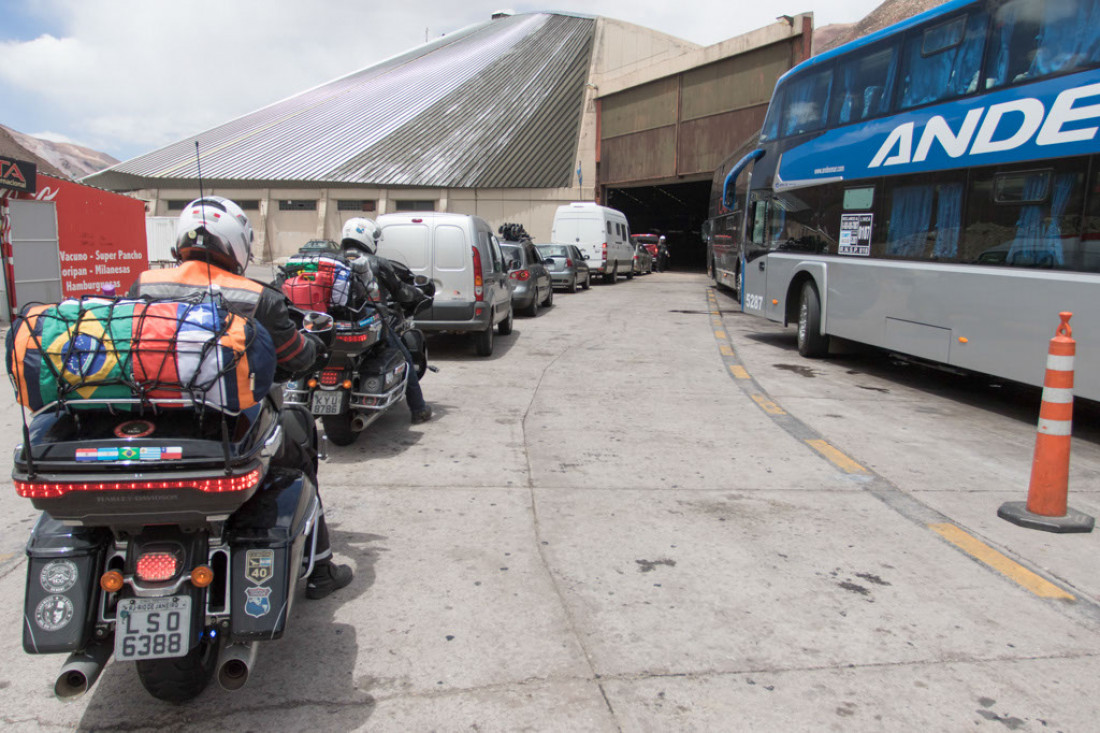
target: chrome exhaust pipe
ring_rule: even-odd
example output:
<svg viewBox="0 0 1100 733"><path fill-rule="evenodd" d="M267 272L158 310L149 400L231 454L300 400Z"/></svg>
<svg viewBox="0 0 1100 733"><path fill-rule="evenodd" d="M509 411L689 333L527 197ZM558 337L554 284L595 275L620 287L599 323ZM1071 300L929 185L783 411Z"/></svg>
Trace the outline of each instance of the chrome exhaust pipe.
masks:
<svg viewBox="0 0 1100 733"><path fill-rule="evenodd" d="M224 647L219 656L217 670L217 678L220 685L227 691L234 691L240 689L247 681L255 661L258 646L258 642L252 642L248 644L231 644Z"/></svg>
<svg viewBox="0 0 1100 733"><path fill-rule="evenodd" d="M359 414L355 414L352 419L351 424L352 431L359 432L365 429L369 423L367 419Z"/></svg>
<svg viewBox="0 0 1100 733"><path fill-rule="evenodd" d="M113 653L113 644L102 641L93 643L81 652L74 652L66 660L55 682L54 693L59 700L72 701L82 696L95 684L105 665Z"/></svg>

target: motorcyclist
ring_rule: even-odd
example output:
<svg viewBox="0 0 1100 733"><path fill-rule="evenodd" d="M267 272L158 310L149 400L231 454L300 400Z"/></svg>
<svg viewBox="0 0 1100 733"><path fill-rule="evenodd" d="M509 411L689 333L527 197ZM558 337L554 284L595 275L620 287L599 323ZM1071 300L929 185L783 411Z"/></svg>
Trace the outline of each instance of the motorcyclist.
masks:
<svg viewBox="0 0 1100 733"><path fill-rule="evenodd" d="M660 235L658 242L658 254L657 269L659 273L669 269L670 252L664 235Z"/></svg>
<svg viewBox="0 0 1100 733"><path fill-rule="evenodd" d="M404 306L413 307L425 297L420 291L402 281L388 260L376 254L380 230L372 219L356 217L346 221L343 227L341 245L347 258L353 261L353 269L359 271L365 262L373 276L372 280L383 290L382 300L391 299ZM407 363L406 401L411 413L411 419L414 424L429 421L432 415L432 409L424 399L413 358L403 340L386 324L384 329L387 342L391 347L400 349Z"/></svg>
<svg viewBox="0 0 1100 733"><path fill-rule="evenodd" d="M187 204L179 218L173 255L180 263L177 267L143 272L130 290L130 296L163 299L185 298L216 288L233 312L253 319L263 325L271 335L277 358L275 380L280 382L310 374L318 360L324 356L324 348L318 337L300 332L290 317L285 298L280 291L243 276L250 259L253 231L247 217L237 204L220 196L207 196ZM333 562L328 530L322 513L317 525L316 563L307 583L307 598L319 599L349 584L353 576L351 568ZM282 407L280 418L287 436L279 461L314 475L315 457L304 454L308 445L315 445L313 415L300 416Z"/></svg>

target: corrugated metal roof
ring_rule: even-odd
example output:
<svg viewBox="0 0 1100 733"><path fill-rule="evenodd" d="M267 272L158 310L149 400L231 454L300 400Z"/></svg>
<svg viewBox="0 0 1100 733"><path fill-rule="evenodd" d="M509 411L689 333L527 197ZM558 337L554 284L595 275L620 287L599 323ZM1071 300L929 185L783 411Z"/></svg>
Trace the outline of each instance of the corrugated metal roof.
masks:
<svg viewBox="0 0 1100 733"><path fill-rule="evenodd" d="M319 182L440 187L562 187L571 182L596 19L564 14L534 13L503 18L468 28L376 65L302 93L163 148L119 164L89 178L100 186L135 188L196 179L195 140L199 140L203 179L211 181Z"/></svg>

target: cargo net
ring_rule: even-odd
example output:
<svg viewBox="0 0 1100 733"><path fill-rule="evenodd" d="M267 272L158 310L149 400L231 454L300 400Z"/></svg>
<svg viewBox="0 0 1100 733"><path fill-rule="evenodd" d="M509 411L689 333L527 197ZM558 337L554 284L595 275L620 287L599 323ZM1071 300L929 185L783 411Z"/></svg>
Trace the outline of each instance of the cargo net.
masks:
<svg viewBox="0 0 1100 733"><path fill-rule="evenodd" d="M281 290L291 303L300 310L329 313L338 318L356 318L362 314L367 298L364 278L373 278L365 259L358 269L344 257L331 254L300 253L291 257L283 267L283 278L280 284Z"/></svg>
<svg viewBox="0 0 1100 733"><path fill-rule="evenodd" d="M204 292L192 300L107 299L96 297L71 298L56 304L26 306L17 317L7 337L7 367L21 405L36 411L46 407L140 411L194 406L233 415L258 403L271 388L275 369L275 353L270 335L260 324L230 311L223 301L214 301Z"/></svg>

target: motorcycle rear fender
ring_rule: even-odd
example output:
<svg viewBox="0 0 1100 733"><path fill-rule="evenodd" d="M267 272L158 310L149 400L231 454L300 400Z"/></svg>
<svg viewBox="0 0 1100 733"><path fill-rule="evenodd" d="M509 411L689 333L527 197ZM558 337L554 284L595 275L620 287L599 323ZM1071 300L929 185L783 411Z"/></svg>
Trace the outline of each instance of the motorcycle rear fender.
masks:
<svg viewBox="0 0 1100 733"><path fill-rule="evenodd" d="M92 640L100 591L98 582L111 535L104 530L70 527L43 513L35 525L27 545L28 569L24 606L23 647L27 653L49 653L70 652L82 649Z"/></svg>

